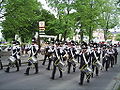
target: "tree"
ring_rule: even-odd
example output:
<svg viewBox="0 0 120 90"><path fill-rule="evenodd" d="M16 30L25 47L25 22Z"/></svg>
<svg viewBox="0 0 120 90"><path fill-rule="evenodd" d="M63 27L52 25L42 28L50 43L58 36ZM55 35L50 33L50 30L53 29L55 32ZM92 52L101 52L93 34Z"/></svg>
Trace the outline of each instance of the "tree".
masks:
<svg viewBox="0 0 120 90"><path fill-rule="evenodd" d="M82 31L80 32L81 38L81 42L83 39L83 35L88 35L89 37L89 43L90 41L93 37L92 34L93 34L93 30L96 30L98 27L98 18L100 14L100 6L102 2L102 0L76 0L74 4L74 8L76 11L76 16L75 14L76 18L76 27L77 27Z"/></svg>
<svg viewBox="0 0 120 90"><path fill-rule="evenodd" d="M5 11L7 15L4 17L5 19L2 23L3 30L2 31L3 34L6 40L8 40L10 38L14 38L15 34L18 34L22 39L22 41L29 40L27 39L31 38L34 34L36 30L37 32L38 26L36 26L36 22L39 17L38 16L36 13L36 11L40 10L42 8L40 3L37 2L37 0L7 0L7 2L5 4Z"/></svg>
<svg viewBox="0 0 120 90"><path fill-rule="evenodd" d="M71 17L71 13L69 12L73 9L71 8L72 6L72 2L73 4L74 0L46 0L50 7L54 10L55 10L55 11L57 14L57 20L54 21L50 23L53 23L56 25L60 25L58 26L54 26L56 27L55 31L57 28L58 33L57 31L57 36L59 36L59 34L62 34L62 36L64 39L65 41L66 39L69 35L72 30L70 29L72 29L74 24L73 20L75 20ZM53 22L56 22L57 21L57 23L55 23Z"/></svg>
<svg viewBox="0 0 120 90"><path fill-rule="evenodd" d="M105 42L108 38L107 33L109 33L109 29L111 29L118 25L119 20L118 22L119 18L118 20L118 13L117 9L115 5L115 1L113 0L114 1L108 0L108 1L104 1L104 2L101 8L101 14L99 18L99 23L100 27L104 30L104 34Z"/></svg>

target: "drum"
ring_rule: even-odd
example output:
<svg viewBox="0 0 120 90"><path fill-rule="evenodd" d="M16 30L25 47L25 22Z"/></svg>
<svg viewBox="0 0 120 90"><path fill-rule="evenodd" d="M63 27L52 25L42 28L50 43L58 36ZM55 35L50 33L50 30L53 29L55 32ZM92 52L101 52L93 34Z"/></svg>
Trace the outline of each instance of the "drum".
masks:
<svg viewBox="0 0 120 90"><path fill-rule="evenodd" d="M16 59L15 57L11 56L9 58L10 62L14 63Z"/></svg>
<svg viewBox="0 0 120 90"><path fill-rule="evenodd" d="M84 72L86 72L84 73L88 75L93 73L92 69L91 68L86 65L88 64L85 64L80 70Z"/></svg>
<svg viewBox="0 0 120 90"><path fill-rule="evenodd" d="M98 68L102 67L102 63L98 60L96 60L93 62L93 66L94 65Z"/></svg>
<svg viewBox="0 0 120 90"><path fill-rule="evenodd" d="M31 57L30 57L28 61L31 63L36 63L37 62L37 58L33 56Z"/></svg>
<svg viewBox="0 0 120 90"><path fill-rule="evenodd" d="M74 58L70 58L69 61L73 66L77 66L78 64L78 63Z"/></svg>
<svg viewBox="0 0 120 90"><path fill-rule="evenodd" d="M78 63L75 59L71 59L71 64L73 65L77 65Z"/></svg>
<svg viewBox="0 0 120 90"><path fill-rule="evenodd" d="M57 60L56 61L54 64L56 66L62 71L65 71L66 67L66 64L60 60L59 59Z"/></svg>

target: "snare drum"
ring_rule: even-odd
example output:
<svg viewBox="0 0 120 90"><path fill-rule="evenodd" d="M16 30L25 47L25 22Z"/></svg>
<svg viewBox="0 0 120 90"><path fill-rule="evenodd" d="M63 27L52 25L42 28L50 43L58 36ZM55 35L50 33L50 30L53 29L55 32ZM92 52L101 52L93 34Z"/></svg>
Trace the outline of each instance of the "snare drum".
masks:
<svg viewBox="0 0 120 90"><path fill-rule="evenodd" d="M16 59L15 57L11 56L9 58L10 62L14 63Z"/></svg>

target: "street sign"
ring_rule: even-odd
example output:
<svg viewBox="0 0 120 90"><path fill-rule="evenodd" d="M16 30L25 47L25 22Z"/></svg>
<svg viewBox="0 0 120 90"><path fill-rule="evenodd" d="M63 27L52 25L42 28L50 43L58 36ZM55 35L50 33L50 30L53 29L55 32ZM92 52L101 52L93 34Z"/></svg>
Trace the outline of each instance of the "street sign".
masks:
<svg viewBox="0 0 120 90"><path fill-rule="evenodd" d="M44 31L45 29L45 21L40 21L39 24L39 30Z"/></svg>

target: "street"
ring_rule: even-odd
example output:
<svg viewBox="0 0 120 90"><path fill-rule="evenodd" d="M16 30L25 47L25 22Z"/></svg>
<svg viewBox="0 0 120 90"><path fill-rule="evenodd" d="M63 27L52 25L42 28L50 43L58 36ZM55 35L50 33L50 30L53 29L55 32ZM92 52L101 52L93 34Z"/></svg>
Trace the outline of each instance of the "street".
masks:
<svg viewBox="0 0 120 90"><path fill-rule="evenodd" d="M26 64L22 64L22 65L19 72L16 72L16 68L12 68L9 73L4 72L4 71L6 67L5 66L3 70L0 70L0 90L114 90L116 87L118 83L119 85L120 79L120 53L119 53L118 58L118 64L114 66L115 67L109 69L107 72L103 70L104 71L101 71L99 76L96 76L90 80L90 83L84 82L83 86L78 85L80 77L80 72L77 67L77 69L76 72L72 72L72 68L70 74L66 74L68 73L66 72L63 73L63 78L59 78L59 73L57 69L55 80L51 80L50 78L51 76L52 70L48 71L47 69L46 71L47 64L47 62L45 66L41 65L42 61L39 61L39 72L38 74L34 74L34 70L31 69L30 71L30 75L28 76L24 75L25 70L27 66ZM119 47L118 52L119 52L120 52L120 48ZM3 60L5 57L1 59ZM43 58L42 56L41 58Z"/></svg>

